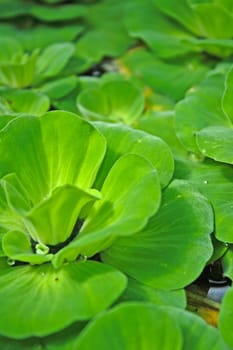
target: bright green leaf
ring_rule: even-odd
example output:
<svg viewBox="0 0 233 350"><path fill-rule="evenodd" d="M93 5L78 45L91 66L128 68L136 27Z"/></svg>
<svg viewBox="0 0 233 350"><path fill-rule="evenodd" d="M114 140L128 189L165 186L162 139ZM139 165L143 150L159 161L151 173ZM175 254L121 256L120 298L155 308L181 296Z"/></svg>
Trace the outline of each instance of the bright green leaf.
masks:
<svg viewBox="0 0 233 350"><path fill-rule="evenodd" d="M149 217L157 211L160 204L160 188L158 176L156 171L150 163L140 156L132 154L128 154L120 158L113 166L109 172L101 189L102 198L92 206L86 218L78 236L72 242L57 253L53 261L54 266L58 266L67 260L74 260L78 255L91 256L101 251L113 243L115 237L132 235L145 225Z"/></svg>
<svg viewBox="0 0 233 350"><path fill-rule="evenodd" d="M218 240L231 243L233 242L232 228L233 222L233 179L232 166L227 164L219 163L209 159L207 159L201 162L196 159L190 160L177 161L175 169L175 178L186 179L190 181L210 201L213 207L215 218L215 234Z"/></svg>
<svg viewBox="0 0 233 350"><path fill-rule="evenodd" d="M21 232L17 231L10 231L4 235L2 240L3 250L6 256L7 256L14 261L16 260L19 261L27 262L34 265L35 264L41 264L50 261L52 258L52 254L48 254L44 255L40 254L35 254L32 249L30 238L25 234Z"/></svg>
<svg viewBox="0 0 233 350"><path fill-rule="evenodd" d="M229 248L226 252L222 258L221 263L222 261L223 272L224 276L226 276L232 280L233 280L233 247L231 244Z"/></svg>
<svg viewBox="0 0 233 350"><path fill-rule="evenodd" d="M40 88L40 91L46 94L51 98L54 99L58 99L65 96L75 89L77 85L78 80L77 77L73 76L69 76L69 77L62 78L42 85Z"/></svg>
<svg viewBox="0 0 233 350"><path fill-rule="evenodd" d="M127 124L133 124L140 116L144 108L144 98L140 91L134 85L127 81L118 80L114 80L104 84L99 88L83 91L78 97L77 102L77 106L81 113L87 118L93 120L103 120L111 122L123 122Z"/></svg>
<svg viewBox="0 0 233 350"><path fill-rule="evenodd" d="M178 103L176 107L175 124L177 135L179 139L186 149L195 153L200 153L200 152L196 144L195 133L208 126L224 126L228 127L231 126L231 122L222 110L221 100L224 86L224 74L212 74L198 86L192 88L185 98L185 99Z"/></svg>
<svg viewBox="0 0 233 350"><path fill-rule="evenodd" d="M37 242L40 242L47 245L55 245L65 241L70 236L72 231L79 216L81 210L86 204L99 198L100 196L97 191L85 191L70 185L64 185L55 189L48 198L45 199L40 203L32 208L30 212L27 213L26 217L29 221L28 230L33 239Z"/></svg>
<svg viewBox="0 0 233 350"><path fill-rule="evenodd" d="M169 306L173 306L182 308L186 308L186 298L185 291L182 289L172 291L153 288L141 283L134 279L130 278L129 277L127 287L121 297L120 301L140 301L154 303L155 305L162 306L166 305Z"/></svg>
<svg viewBox="0 0 233 350"><path fill-rule="evenodd" d="M197 140L197 144L202 154L217 161L226 163L233 164L233 128L230 128L218 126L212 126L205 128L196 133Z"/></svg>
<svg viewBox="0 0 233 350"><path fill-rule="evenodd" d="M225 88L222 100L222 106L224 111L230 120L233 122L233 107L232 103L233 95L233 67L231 67L226 77L225 84Z"/></svg>
<svg viewBox="0 0 233 350"><path fill-rule="evenodd" d="M45 95L39 92L37 92L33 90L22 90L16 89L18 90L13 90L13 91L6 94L5 95L7 100L10 105L11 109L15 112L20 113L26 113L37 116L41 115L48 111L50 104L49 98Z"/></svg>
<svg viewBox="0 0 233 350"><path fill-rule="evenodd" d="M174 181L163 193L161 209L148 221L147 226L133 236L133 240L131 237L120 238L115 241L110 248L102 253L102 257L104 261L118 268L137 280L155 288L174 289L180 288L190 283L198 277L212 254L212 248L210 234L213 230L213 217L212 208L205 198L188 183L184 181Z"/></svg>
<svg viewBox="0 0 233 350"><path fill-rule="evenodd" d="M30 336L44 336L62 329L67 326L78 320L87 320L106 308L121 294L126 284L126 279L124 275L109 266L92 261L78 262L67 264L61 270L56 270L49 264L44 264L40 266L24 266L1 268L0 282L1 286L0 293L0 302L2 315L0 321L0 333L5 336L19 339L26 338Z"/></svg>
<svg viewBox="0 0 233 350"><path fill-rule="evenodd" d="M217 350L230 350L222 338L220 332L215 328L205 323L205 321L198 316L190 312L181 309L175 308L169 308L165 307L167 308L163 308L179 325L182 333L183 339L183 350L202 350L206 349Z"/></svg>
<svg viewBox="0 0 233 350"><path fill-rule="evenodd" d="M107 141L107 151L103 162L98 173L95 183L95 187L100 188L104 181L105 175L111 168L116 160L121 156L128 153L134 153L143 156L151 162L158 172L160 178L160 182L163 188L168 184L172 176L174 167L174 163L171 152L167 145L158 137L149 135L149 134L141 131L132 129L124 125L114 124L109 124L101 122L93 123L102 134L103 134Z"/></svg>
<svg viewBox="0 0 233 350"><path fill-rule="evenodd" d="M130 303L125 303L118 306L101 315L87 326L80 335L73 349L78 349L89 350L95 347L99 349L106 350L112 349L113 350L125 349L130 350L156 349L171 350L178 350L182 349L182 341L181 332L176 322L163 311L150 304Z"/></svg>
<svg viewBox="0 0 233 350"><path fill-rule="evenodd" d="M219 322L219 328L222 335L224 339L229 345L232 349L233 345L233 338L232 327L231 327L233 320L233 306L232 308L233 302L233 288L230 288L226 293L222 301L222 303L220 311Z"/></svg>
<svg viewBox="0 0 233 350"><path fill-rule="evenodd" d="M65 66L68 62L74 52L74 47L72 43L56 43L58 44L53 44L47 47L39 57L36 66L36 74L38 75L38 79L56 76Z"/></svg>

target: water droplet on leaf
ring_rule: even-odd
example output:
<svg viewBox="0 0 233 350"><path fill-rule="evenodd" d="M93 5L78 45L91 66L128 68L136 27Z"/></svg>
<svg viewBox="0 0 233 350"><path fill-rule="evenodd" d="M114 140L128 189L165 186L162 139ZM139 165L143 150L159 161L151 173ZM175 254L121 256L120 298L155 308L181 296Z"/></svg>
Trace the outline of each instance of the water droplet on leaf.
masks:
<svg viewBox="0 0 233 350"><path fill-rule="evenodd" d="M14 260L10 258L8 258L7 262L9 266L11 266L15 265L15 260Z"/></svg>

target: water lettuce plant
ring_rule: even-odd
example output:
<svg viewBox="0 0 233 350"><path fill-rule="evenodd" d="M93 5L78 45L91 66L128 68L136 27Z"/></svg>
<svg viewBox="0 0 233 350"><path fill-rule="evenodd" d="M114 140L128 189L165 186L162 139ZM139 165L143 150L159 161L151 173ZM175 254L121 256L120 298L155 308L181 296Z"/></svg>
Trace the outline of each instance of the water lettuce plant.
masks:
<svg viewBox="0 0 233 350"><path fill-rule="evenodd" d="M1 132L1 225L2 256L7 258L11 266L15 261L23 263L11 268L6 259L2 257L1 282L1 294L9 296L8 302L2 319L1 335L19 338L35 335L44 335L62 328L77 319L87 319L110 304L120 294L127 280L122 274L102 263L85 261L88 256L92 256L110 245L118 234L129 235L141 228L147 218L158 209L160 201L160 186L157 172L147 160L137 155L126 155L119 159L108 173L101 191L92 188L96 175L104 156L106 145L104 137L92 126L74 115L63 112L51 112L39 118L27 116L13 119ZM23 318L23 313L30 309L39 297L36 311L31 313L29 318ZM60 316L51 307L55 297L59 306ZM79 293L77 308L73 308L73 302L66 304L67 300L76 299ZM131 163L132 173L128 172L126 178L124 169ZM21 299L21 307L17 308L18 303L16 295ZM12 311L18 309L12 321ZM149 192L154 194L148 203ZM111 184L119 180L117 188ZM66 261L72 262L58 269ZM90 299L94 291L95 301ZM16 289L12 286L18 280ZM91 287L94 282L96 291ZM53 264L44 264L50 260ZM18 323L22 317L20 329ZM26 262L36 266L25 265ZM133 206L130 210L130 200ZM129 204L124 207L125 201ZM63 301L66 306L59 302Z"/></svg>
<svg viewBox="0 0 233 350"><path fill-rule="evenodd" d="M0 348L8 350L68 350L100 348L107 349L201 349L212 348L225 350L233 348L232 319L233 238L232 233L232 90L233 79L232 58L233 41L232 20L233 7L230 0L163 0L128 0L121 2L114 0L74 0L67 3L59 0L19 0L12 2L0 1L0 298ZM205 320L189 312L185 308L202 316Z"/></svg>
<svg viewBox="0 0 233 350"><path fill-rule="evenodd" d="M53 44L45 48L39 56L39 50L35 49L32 53L25 53L19 42L12 38L2 37L0 41L2 49L0 57L0 85L15 88L23 88L41 83L44 80L58 75L58 74L66 65L74 53L74 46L70 43L59 43Z"/></svg>
<svg viewBox="0 0 233 350"><path fill-rule="evenodd" d="M83 116L90 120L103 120L109 122L123 122L126 124L130 125L134 124L136 120L140 118L144 108L144 97L138 88L128 81L120 79L114 79L116 80L108 81L95 88L85 89L78 95L77 102L77 107Z"/></svg>
<svg viewBox="0 0 233 350"><path fill-rule="evenodd" d="M0 133L1 185L1 210L0 221L1 243L1 308L0 335L10 338L22 339L34 336L43 337L64 329L76 321L87 321L118 299L126 287L127 275L153 288L163 288L167 290L182 288L198 276L212 253L212 246L209 234L213 231L212 210L208 202L186 182L175 182L168 186L163 193L161 209L161 188L166 187L173 173L173 160L170 150L162 140L154 136L116 124L95 123L95 127L74 114L62 111L53 111L39 117L29 116L16 116L9 121L6 117ZM198 252L200 258L193 268L194 257ZM189 241L183 229L189 225ZM174 235L173 244L169 247L170 235ZM177 218L177 211L183 213L179 220L171 218ZM156 274L148 265L156 267ZM133 256L138 256L136 265Z"/></svg>

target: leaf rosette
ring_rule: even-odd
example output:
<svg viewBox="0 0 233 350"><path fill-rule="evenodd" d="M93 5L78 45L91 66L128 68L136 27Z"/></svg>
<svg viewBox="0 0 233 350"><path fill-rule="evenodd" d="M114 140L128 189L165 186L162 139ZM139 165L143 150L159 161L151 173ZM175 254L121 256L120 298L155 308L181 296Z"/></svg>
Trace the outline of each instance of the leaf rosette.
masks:
<svg viewBox="0 0 233 350"><path fill-rule="evenodd" d="M114 268L102 263L88 259L111 246L117 237L131 235L144 227L147 221L160 207L161 183L170 181L167 173L164 179L163 170L159 176L154 166L155 158L151 157L150 161L144 157L143 152L149 156L148 144L142 138L147 134L135 130L136 136L131 141L132 153L127 148L115 151L107 147L107 139L94 126L71 113L60 111L44 113L41 117L26 116L18 117L5 124L0 133L0 201L1 275L0 279L2 307L5 311L0 324L0 333L5 336L15 338L23 338L33 335L42 336L60 330L75 321L88 319L111 304L122 292L126 285L126 277ZM149 147L167 150L168 160L170 164L170 177L172 176L173 162L171 154L166 144L151 136L152 143ZM23 315L37 303L35 307L26 320ZM56 313L51 306L54 302L59 309ZM120 137L125 133L120 126ZM129 138L129 129L124 136ZM12 320L12 310L16 310ZM21 327L16 326L20 320ZM133 147L134 142L139 147Z"/></svg>
<svg viewBox="0 0 233 350"><path fill-rule="evenodd" d="M74 44L67 42L56 43L48 46L40 53L39 49L36 49L30 53L24 51L23 48L18 41L10 37L3 36L0 40L0 44L2 49L0 56L0 85L15 88L24 88L41 84L44 80L49 79L58 75L68 63L74 53Z"/></svg>
<svg viewBox="0 0 233 350"><path fill-rule="evenodd" d="M172 154L166 143L157 137L120 124L98 122L91 124L72 113L61 111L53 111L40 116L22 116L11 119L3 118L0 134L0 234L1 241L0 278L0 305L2 312L0 323L0 335L5 338L24 339L32 336L41 337L63 330L75 322L88 320L107 308L121 296L126 287L128 276L136 280L136 285L144 284L147 291L158 288L170 291L184 287L198 277L212 253L210 234L213 230L213 220L212 209L208 201L186 181L171 181L174 166ZM164 189L161 202L161 187Z"/></svg>

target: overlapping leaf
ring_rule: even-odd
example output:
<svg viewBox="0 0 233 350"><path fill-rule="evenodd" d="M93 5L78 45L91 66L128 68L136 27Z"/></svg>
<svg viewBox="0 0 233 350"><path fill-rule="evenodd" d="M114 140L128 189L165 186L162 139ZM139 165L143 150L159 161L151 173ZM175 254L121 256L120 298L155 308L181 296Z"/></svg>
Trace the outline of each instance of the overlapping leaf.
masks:
<svg viewBox="0 0 233 350"><path fill-rule="evenodd" d="M43 336L57 331L69 325L77 320L86 320L92 317L110 305L121 293L125 287L126 283L126 279L124 275L106 265L95 262L81 261L64 266L61 270L55 270L51 264L45 264L38 267L20 266L10 269L2 266L0 279L1 287L1 304L2 316L0 322L1 335L18 339L26 338L30 336Z"/></svg>
<svg viewBox="0 0 233 350"><path fill-rule="evenodd" d="M187 183L180 181L175 181L164 191L160 210L148 222L145 228L134 235L134 239L124 238L119 239L107 250L102 253L103 260L112 265L118 268L139 281L153 287L175 289L182 287L195 279L201 272L205 264L212 254L212 247L209 234L213 231L213 214L209 203Z"/></svg>

